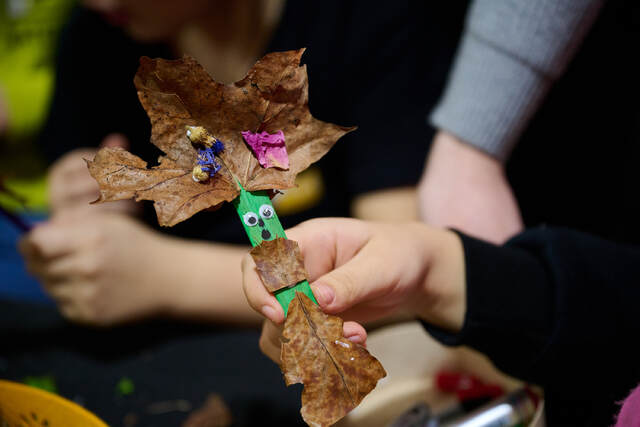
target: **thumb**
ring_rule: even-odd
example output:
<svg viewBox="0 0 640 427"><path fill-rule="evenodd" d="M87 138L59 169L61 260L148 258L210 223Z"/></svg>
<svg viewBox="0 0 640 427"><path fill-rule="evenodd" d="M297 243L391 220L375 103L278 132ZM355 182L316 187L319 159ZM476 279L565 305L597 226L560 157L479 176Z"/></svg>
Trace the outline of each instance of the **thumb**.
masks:
<svg viewBox="0 0 640 427"><path fill-rule="evenodd" d="M358 254L348 262L336 269L318 278L315 282L311 284L312 290L318 302L324 311L330 313L340 313L372 297L376 292L382 275L376 273L377 269L371 262L367 262L367 257Z"/></svg>
<svg viewBox="0 0 640 427"><path fill-rule="evenodd" d="M106 136L100 144L100 148L107 148L105 147L111 148L120 147L118 148L128 149L130 145L127 138L123 134L117 133L113 133Z"/></svg>

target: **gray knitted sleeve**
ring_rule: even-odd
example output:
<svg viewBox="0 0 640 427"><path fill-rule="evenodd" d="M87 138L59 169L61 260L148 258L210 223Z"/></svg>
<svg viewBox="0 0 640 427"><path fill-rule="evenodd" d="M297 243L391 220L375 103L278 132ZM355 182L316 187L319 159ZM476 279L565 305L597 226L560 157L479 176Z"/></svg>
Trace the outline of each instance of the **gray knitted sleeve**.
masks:
<svg viewBox="0 0 640 427"><path fill-rule="evenodd" d="M553 82L562 74L597 15L604 0L475 0L468 13L465 29L444 94L430 116L431 124L450 133L501 160L506 159L528 122L539 106Z"/></svg>

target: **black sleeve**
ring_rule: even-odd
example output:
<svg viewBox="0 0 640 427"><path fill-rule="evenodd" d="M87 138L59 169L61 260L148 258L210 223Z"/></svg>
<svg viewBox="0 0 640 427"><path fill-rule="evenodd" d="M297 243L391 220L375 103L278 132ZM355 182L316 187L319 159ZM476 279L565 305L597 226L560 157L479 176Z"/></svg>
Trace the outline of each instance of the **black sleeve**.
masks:
<svg viewBox="0 0 640 427"><path fill-rule="evenodd" d="M454 335L427 325L433 335L446 344L466 344L486 354L505 372L544 386L551 399L550 412L565 419L591 412L593 419L611 423L610 415L615 411L614 403L622 399L640 379L640 346L635 342L640 336L640 319L637 315L637 307L640 300L640 248L616 244L585 234L564 229L541 229L526 232L499 247L461 235L464 244L467 285L467 311L461 333Z"/></svg>

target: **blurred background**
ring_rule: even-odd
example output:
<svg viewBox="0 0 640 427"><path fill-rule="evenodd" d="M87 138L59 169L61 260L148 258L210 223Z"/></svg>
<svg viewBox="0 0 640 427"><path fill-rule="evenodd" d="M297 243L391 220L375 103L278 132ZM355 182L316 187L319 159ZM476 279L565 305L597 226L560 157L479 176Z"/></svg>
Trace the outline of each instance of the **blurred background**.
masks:
<svg viewBox="0 0 640 427"><path fill-rule="evenodd" d="M110 425L183 425L214 394L222 397L236 425L272 424L299 425L299 387L284 388L279 369L258 352L259 319L243 302L238 264L249 245L232 207L201 213L171 229L159 229L151 203L88 206L99 194L83 163L102 146L122 146L153 164L161 152L149 143L150 125L132 84L140 56L178 58L187 53L197 59L218 82L237 82L263 53L307 47L302 62L308 64L311 113L321 120L358 128L298 179L298 187L273 200L285 228L318 216L343 216L392 221L422 220L458 228L499 244L524 227L566 226L624 243L638 243L638 135L640 131L637 48L640 12L633 1L595 2L587 23L565 28L579 35L569 38L553 73L540 72L540 95L517 102L522 112L503 152L479 149L498 168L509 202L485 213L473 206L474 182L457 189L438 183L437 211L425 210L418 193L432 142L444 131L456 134L457 128L430 115L455 96L450 86L463 62L459 42L470 35L468 13L474 2L454 1L441 6L418 1L373 2L254 0L231 2L211 0L0 0L0 317L0 378L26 383L55 392L91 410ZM419 350L450 361L440 366L469 371L510 391L521 384L494 371L489 362L430 347ZM440 169L463 175L467 165L454 159ZM37 223L47 228L38 242L24 243ZM472 225L476 220L505 226L495 232ZM58 244L54 258L66 260L63 267L42 255ZM496 33L515 31L514 23L495 24ZM561 35L565 27L551 28L555 22L535 28ZM432 377L435 373L416 362L415 371ZM404 341L429 340L416 332ZM447 205L443 200L458 197L458 207ZM373 340L383 354L387 341ZM403 408L416 397L409 391ZM452 211L467 219L457 223ZM498 79L498 89L509 85Z"/></svg>

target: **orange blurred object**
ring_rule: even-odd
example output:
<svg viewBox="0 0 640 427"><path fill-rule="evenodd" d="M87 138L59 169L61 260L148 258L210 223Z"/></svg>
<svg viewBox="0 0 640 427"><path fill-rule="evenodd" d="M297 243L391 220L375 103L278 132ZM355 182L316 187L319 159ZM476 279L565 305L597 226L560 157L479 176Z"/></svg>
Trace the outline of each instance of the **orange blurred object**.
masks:
<svg viewBox="0 0 640 427"><path fill-rule="evenodd" d="M22 384L8 381L0 380L0 425L5 425L45 426L54 427L58 426L73 427L108 427L105 423L93 414L75 403L49 392Z"/></svg>

